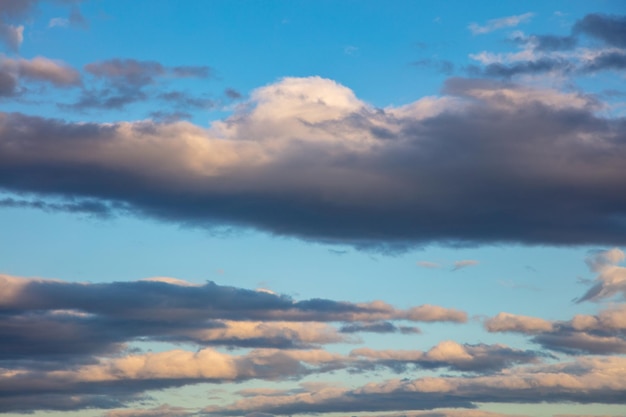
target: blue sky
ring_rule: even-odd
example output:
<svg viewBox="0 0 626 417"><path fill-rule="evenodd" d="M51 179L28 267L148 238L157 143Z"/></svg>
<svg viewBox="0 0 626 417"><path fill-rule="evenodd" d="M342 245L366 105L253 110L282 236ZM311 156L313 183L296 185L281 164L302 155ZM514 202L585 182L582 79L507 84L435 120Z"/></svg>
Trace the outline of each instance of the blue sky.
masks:
<svg viewBox="0 0 626 417"><path fill-rule="evenodd" d="M325 415L329 416L408 417L619 416L626 415L626 277L625 120L626 12L621 1L484 2L334 1L228 1L0 0L0 341L0 412L6 415L124 417Z"/></svg>

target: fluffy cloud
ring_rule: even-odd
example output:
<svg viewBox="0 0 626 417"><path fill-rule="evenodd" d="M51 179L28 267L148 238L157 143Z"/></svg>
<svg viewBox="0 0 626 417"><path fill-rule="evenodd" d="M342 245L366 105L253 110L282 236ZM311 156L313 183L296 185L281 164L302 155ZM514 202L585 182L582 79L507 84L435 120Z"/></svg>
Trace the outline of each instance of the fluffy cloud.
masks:
<svg viewBox="0 0 626 417"><path fill-rule="evenodd" d="M251 101L230 117L206 129L187 123L128 122L115 124L73 123L7 113L0 115L0 174L0 186L7 190L36 193L39 197L87 198L124 205L131 210L157 218L208 227L226 224L257 228L275 234L389 250L435 241L449 243L512 242L560 244L621 243L626 235L621 211L624 197L613 188L626 179L621 167L625 152L621 120L597 116L598 102L586 96L471 79L449 79L443 98L429 98L398 108L376 109L357 99L351 90L332 81L315 77L285 79L254 91ZM148 77L123 68L107 69L99 70L143 83Z"/></svg>
<svg viewBox="0 0 626 417"><path fill-rule="evenodd" d="M544 319L513 314L502 312L496 316L485 321L485 326L488 331L493 332L506 332L510 331L514 332L529 333L550 332L553 328L552 323Z"/></svg>

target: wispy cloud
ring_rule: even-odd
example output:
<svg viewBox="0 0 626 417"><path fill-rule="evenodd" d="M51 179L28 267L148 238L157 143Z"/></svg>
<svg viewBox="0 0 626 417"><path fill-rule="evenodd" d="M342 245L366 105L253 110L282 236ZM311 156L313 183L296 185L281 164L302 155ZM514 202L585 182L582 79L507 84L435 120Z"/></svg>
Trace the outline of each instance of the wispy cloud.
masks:
<svg viewBox="0 0 626 417"><path fill-rule="evenodd" d="M493 19L489 20L486 24L482 25L475 23L471 23L468 27L472 34L476 35L480 34L484 34L500 29L510 27L515 27L522 23L529 21L534 15L533 13L523 13L525 14L516 15L505 17Z"/></svg>
<svg viewBox="0 0 626 417"><path fill-rule="evenodd" d="M456 271L465 268L478 265L480 261L474 260L458 260L460 261L455 261L453 266L452 271Z"/></svg>

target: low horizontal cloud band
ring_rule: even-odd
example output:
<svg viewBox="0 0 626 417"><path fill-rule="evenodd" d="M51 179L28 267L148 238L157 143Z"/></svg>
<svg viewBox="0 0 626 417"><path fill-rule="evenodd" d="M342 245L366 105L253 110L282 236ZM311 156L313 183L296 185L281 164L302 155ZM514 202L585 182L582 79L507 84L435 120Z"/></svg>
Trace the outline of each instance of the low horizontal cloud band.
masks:
<svg viewBox="0 0 626 417"><path fill-rule="evenodd" d="M34 193L34 199L55 197L101 201L164 220L209 227L224 225L250 227L280 235L366 247L403 247L433 242L453 243L516 242L531 244L622 244L626 242L626 197L619 190L626 178L623 162L626 158L625 119L600 115L602 104L587 96L471 79L449 79L441 97L427 97L405 106L377 110L355 97L352 91L330 80L312 77L285 79L254 91L250 101L225 120L215 122L207 129L185 122L163 123L144 121L109 124L73 123L12 113L0 114L0 187L10 191Z"/></svg>

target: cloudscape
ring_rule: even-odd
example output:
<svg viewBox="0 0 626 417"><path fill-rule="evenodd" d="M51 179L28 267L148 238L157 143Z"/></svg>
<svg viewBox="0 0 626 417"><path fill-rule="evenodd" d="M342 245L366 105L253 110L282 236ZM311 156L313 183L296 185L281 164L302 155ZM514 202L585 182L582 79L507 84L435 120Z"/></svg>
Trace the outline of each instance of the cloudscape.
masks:
<svg viewBox="0 0 626 417"><path fill-rule="evenodd" d="M287 416L426 417L617 417L626 415L626 115L626 10L622 1L484 2L340 1L0 0L0 257L0 413L10 416L163 417Z"/></svg>

